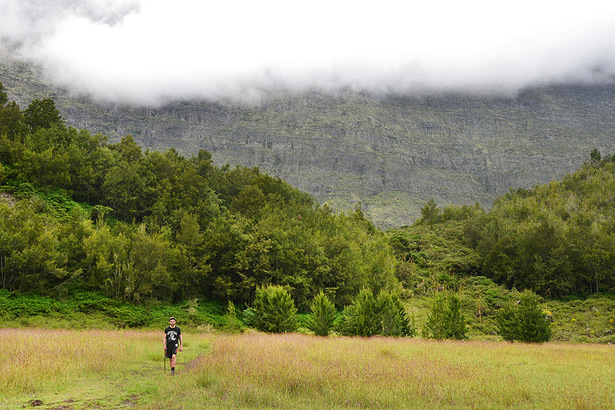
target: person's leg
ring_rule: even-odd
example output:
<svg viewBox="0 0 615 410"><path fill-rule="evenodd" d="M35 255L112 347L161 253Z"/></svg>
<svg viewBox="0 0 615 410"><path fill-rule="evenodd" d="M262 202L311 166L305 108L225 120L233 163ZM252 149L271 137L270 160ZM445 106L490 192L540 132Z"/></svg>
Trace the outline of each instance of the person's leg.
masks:
<svg viewBox="0 0 615 410"><path fill-rule="evenodd" d="M176 362L176 354L173 354L170 360L171 374L174 375L174 373Z"/></svg>

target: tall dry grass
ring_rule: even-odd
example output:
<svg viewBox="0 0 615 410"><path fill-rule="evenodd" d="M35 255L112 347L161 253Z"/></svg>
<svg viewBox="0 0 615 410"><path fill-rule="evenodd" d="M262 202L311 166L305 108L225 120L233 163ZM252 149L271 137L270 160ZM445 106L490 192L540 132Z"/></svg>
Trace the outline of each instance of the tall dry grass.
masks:
<svg viewBox="0 0 615 410"><path fill-rule="evenodd" d="M74 379L112 373L126 368L126 363L148 354L156 346L161 346L161 336L153 332L123 331L85 331L30 329L0 329L0 343L3 347L0 351L0 390L16 394L34 392L52 386L60 386Z"/></svg>
<svg viewBox="0 0 615 410"><path fill-rule="evenodd" d="M237 408L254 407L315 408L355 407L419 408L466 407L491 408L513 407L518 408L615 408L615 351L612 346L551 344L535 345L482 342L441 342L416 339L363 338L319 338L295 334L283 335L250 334L239 336L212 336L212 351L193 367L192 374L184 379L184 388L178 389L160 386L159 400L186 404L186 408L202 405Z"/></svg>
<svg viewBox="0 0 615 410"><path fill-rule="evenodd" d="M0 339L4 348L0 352L0 405L22 408L32 396L57 407L84 408L113 408L129 406L133 408L349 408L367 407L372 408L615 408L615 347L608 345L551 344L533 345L492 342L444 342L416 339L370 338L321 338L296 334L270 335L255 333L236 335L190 334L184 336L185 348L179 359L178 374L173 378L162 371L162 332L120 331L20 330L2 329Z"/></svg>

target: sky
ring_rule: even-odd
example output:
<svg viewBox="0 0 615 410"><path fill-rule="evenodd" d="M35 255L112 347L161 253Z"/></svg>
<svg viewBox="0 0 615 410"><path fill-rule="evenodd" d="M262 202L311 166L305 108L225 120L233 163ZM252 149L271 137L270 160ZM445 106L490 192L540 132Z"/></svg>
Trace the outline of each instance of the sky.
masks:
<svg viewBox="0 0 615 410"><path fill-rule="evenodd" d="M615 2L600 0L567 1L537 0L498 1L466 0L378 1L316 0L215 0L0 0L0 48L15 58L35 63L50 81L99 100L151 105L176 100L199 98L214 100L230 98L251 99L279 91L302 92L312 90L335 93L349 90L379 94L407 94L453 92L514 94L526 87L564 83L609 83L615 74Z"/></svg>

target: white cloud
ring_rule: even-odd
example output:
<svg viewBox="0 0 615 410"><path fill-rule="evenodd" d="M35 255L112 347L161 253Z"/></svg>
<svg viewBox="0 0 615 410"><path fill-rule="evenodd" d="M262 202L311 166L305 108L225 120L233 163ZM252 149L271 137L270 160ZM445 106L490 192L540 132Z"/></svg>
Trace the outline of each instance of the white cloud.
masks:
<svg viewBox="0 0 615 410"><path fill-rule="evenodd" d="M603 1L566 2L553 0L504 2L475 0L459 1L381 1L315 0L307 2L271 0L228 0L224 1L98 0L4 0L0 7L0 37L17 48L14 54L41 65L47 74L58 83L103 99L151 103L162 100L194 97L213 98L252 94L260 90L317 88L327 90L346 88L378 92L410 93L420 91L514 92L524 86L567 81L603 81L615 74L615 6Z"/></svg>

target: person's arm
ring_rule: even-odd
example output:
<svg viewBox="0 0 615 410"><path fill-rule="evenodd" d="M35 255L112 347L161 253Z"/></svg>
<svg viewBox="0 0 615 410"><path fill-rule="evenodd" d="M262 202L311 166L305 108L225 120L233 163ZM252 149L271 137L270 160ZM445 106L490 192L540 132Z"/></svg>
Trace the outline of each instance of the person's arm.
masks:
<svg viewBox="0 0 615 410"><path fill-rule="evenodd" d="M179 349L180 353L182 351L183 341L182 335L180 332L179 339Z"/></svg>
<svg viewBox="0 0 615 410"><path fill-rule="evenodd" d="M165 334L163 336L163 347L165 351L167 350L166 341L166 331Z"/></svg>

